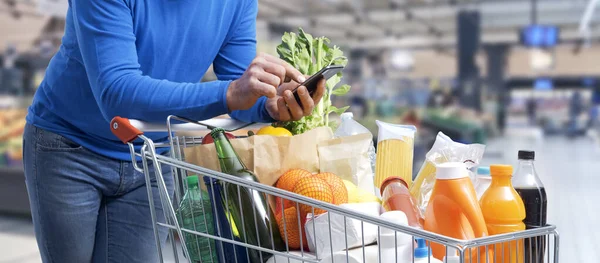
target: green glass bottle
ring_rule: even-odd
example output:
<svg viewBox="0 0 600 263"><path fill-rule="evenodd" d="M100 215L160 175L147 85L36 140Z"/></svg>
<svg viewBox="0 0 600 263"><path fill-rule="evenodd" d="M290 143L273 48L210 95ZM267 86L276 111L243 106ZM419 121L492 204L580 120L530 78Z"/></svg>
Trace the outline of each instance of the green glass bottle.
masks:
<svg viewBox="0 0 600 263"><path fill-rule="evenodd" d="M256 190L234 184L221 181L222 187L222 196L223 206L230 215L231 225L235 225L238 229L237 238L242 242L278 251L285 251L285 244L281 238L274 214L271 208L268 204L266 195ZM258 182L258 180L254 173L247 168L240 159L225 135L223 129L217 128L210 133L213 138L222 172L242 178L249 181ZM252 249L248 249L248 255L251 263L259 263L266 262L273 254L258 251Z"/></svg>
<svg viewBox="0 0 600 263"><path fill-rule="evenodd" d="M212 212L209 194L199 188L197 175L187 176L187 189L183 197L177 212L180 227L191 230L203 233L214 234L214 230ZM211 262L218 263L214 240L185 232L183 232L183 238L186 245L191 262Z"/></svg>

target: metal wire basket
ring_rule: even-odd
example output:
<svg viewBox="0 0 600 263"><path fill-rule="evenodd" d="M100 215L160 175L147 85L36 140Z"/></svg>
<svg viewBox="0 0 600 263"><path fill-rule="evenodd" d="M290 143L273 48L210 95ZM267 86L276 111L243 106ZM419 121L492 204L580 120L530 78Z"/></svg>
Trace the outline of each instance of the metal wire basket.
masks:
<svg viewBox="0 0 600 263"><path fill-rule="evenodd" d="M260 253L260 262L391 262L382 260L382 246L365 237L376 235L376 241L381 238L381 231L385 229L394 233L394 241L399 236L409 236L413 240L410 252L416 248L415 239L424 239L428 244L435 243L443 245L446 249L446 256L452 256L449 251L456 251L458 262L540 262L559 262L559 236L554 225L529 230L468 240L461 240L403 225L397 224L381 218L313 199L266 185L211 170L186 162L183 149L200 144L202 137L175 136L178 131L198 131L221 127L231 131L252 125L228 119L213 119L202 123L170 115L166 125L152 125L137 121L116 117L111 123L112 130L123 142L128 144L135 169L145 174L158 258L161 263L165 261L163 242L159 237L159 228L168 228L169 238L175 262L250 262L248 255L251 251ZM233 228L227 221L228 208L216 203L219 193L212 183L207 183L205 189L209 195L211 207L201 207L197 213L204 224L214 224L213 231L196 231L198 226L184 227L179 223L178 206L187 187L182 181L190 174L198 175L208 182L222 182L235 185L238 192L243 189L247 189L270 198L280 198L291 201L296 205L297 217L288 221L284 215L279 223L279 229L271 228L271 240L261 240L254 244L240 238L235 232L253 230ZM304 229L313 241L320 240L319 245L312 247L308 252L306 240L300 238L300 248L294 252L288 245L292 237L288 235L288 229L298 227L301 233L300 206L309 207L311 211L320 210L327 212L320 216L322 223L319 227L314 223ZM156 178L161 205L165 216L164 220L158 219L150 184L151 176ZM174 198L170 198L161 169L162 164L172 168L175 188ZM141 132L169 131L169 141L164 143L155 143ZM207 261L191 260L189 251L194 249L208 250L216 256ZM275 243L273 236L274 231L279 231L286 247L280 251L268 248ZM417 259L413 254L409 260L396 257L393 261L401 263L413 262L440 262L432 257ZM208 246L201 247L195 242L188 242L191 235L211 240ZM513 248L517 244L515 253L518 260L504 258L504 252ZM171 147L170 156L157 154L157 148ZM144 144L136 148L132 142L140 138ZM244 218L255 215L256 211L245 211ZM496 255L490 255L487 248L492 248ZM211 217L202 211L212 211L212 222ZM399 255L397 245L392 253ZM177 238L185 239L186 235L188 240L177 242ZM142 168L136 165L141 158ZM375 250L376 257L369 255ZM225 217L218 218L219 213ZM236 200L241 204L242 200Z"/></svg>

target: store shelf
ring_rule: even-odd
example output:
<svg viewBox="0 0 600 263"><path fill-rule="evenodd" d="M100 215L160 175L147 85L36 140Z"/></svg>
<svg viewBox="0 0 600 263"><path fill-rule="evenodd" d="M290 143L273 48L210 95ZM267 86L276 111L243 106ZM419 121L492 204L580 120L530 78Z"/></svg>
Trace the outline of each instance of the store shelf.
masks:
<svg viewBox="0 0 600 263"><path fill-rule="evenodd" d="M0 179L2 183L0 183L0 213L5 214L9 214L30 215L30 210L25 180L23 167L0 167Z"/></svg>

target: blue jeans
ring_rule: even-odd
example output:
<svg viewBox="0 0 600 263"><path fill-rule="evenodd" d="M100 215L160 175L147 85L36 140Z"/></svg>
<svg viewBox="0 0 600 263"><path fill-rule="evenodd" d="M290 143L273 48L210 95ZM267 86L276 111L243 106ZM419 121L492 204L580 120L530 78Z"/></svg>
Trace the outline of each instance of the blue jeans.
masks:
<svg viewBox="0 0 600 263"><path fill-rule="evenodd" d="M115 160L94 153L59 135L28 124L24 132L24 159L26 183L28 191L36 237L43 262L73 263L96 262L158 262L158 256L152 224L144 174L134 170L131 162ZM154 175L152 178L153 197L159 222L165 222ZM170 168L164 164L161 169L171 196L173 191L173 179ZM160 236L162 243L166 242L167 229L160 227Z"/></svg>

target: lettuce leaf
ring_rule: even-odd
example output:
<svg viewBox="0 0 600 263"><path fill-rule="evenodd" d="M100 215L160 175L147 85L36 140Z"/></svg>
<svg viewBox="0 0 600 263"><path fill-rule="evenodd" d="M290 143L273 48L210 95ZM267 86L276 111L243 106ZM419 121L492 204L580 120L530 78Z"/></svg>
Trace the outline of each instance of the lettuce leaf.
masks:
<svg viewBox="0 0 600 263"><path fill-rule="evenodd" d="M330 40L325 37L319 37L315 38L311 35L307 33L300 27L298 33L286 31L282 37L282 42L277 48L277 52L281 59L285 60L305 75L313 75L322 68L329 65L347 65L347 59L340 48L334 45L330 47ZM311 115L304 117L297 121L275 123L276 126L284 127L289 130L294 134L300 134L312 129L319 127L328 126L335 129L336 122L329 122L329 113L341 114L350 107L337 108L331 104L331 96L342 96L349 92L351 87L348 85L343 85L337 86L343 76L341 72L331 78L326 83L326 91L322 99L315 107Z"/></svg>

